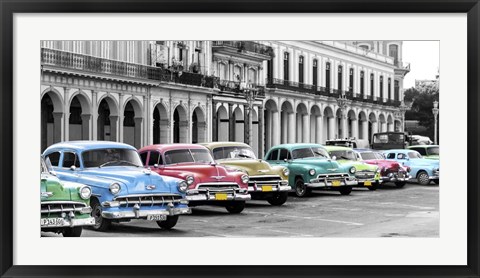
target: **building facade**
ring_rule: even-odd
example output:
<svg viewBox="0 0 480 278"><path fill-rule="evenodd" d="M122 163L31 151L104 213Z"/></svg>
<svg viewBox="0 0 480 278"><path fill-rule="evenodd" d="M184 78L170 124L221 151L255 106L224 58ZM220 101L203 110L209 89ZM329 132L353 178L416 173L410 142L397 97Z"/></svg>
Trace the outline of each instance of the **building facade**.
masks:
<svg viewBox="0 0 480 278"><path fill-rule="evenodd" d="M289 142L310 142L323 143L328 139L343 137L370 138L376 131L403 130L403 78L409 70L401 61L401 42L301 41L50 41L43 41L41 51L41 133L42 150L55 142L74 140L110 140L128 143L138 148L153 143L195 143L211 141L239 141L249 143L260 157L273 145Z"/></svg>

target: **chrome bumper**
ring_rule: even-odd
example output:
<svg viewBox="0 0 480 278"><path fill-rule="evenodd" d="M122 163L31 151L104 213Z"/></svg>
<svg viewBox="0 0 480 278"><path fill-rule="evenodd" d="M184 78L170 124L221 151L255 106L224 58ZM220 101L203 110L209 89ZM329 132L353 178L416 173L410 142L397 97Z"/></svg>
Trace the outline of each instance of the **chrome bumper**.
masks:
<svg viewBox="0 0 480 278"><path fill-rule="evenodd" d="M310 180L310 182L305 184L307 187L312 188L331 187L351 186L354 186L358 184L359 183L355 180L352 180L344 178L345 179L340 180L341 182L339 186L334 186L332 183L332 181L329 181L325 179L314 179Z"/></svg>
<svg viewBox="0 0 480 278"><path fill-rule="evenodd" d="M401 182L410 180L411 176L409 176L401 178L393 176L394 177L382 177L384 176L381 177L383 182Z"/></svg>
<svg viewBox="0 0 480 278"><path fill-rule="evenodd" d="M84 218L76 219L75 218L65 219L63 220L63 224L55 225L42 225L42 222L41 224L41 228L52 228L67 227L86 226L93 226L95 223L95 219L92 217L86 217L88 218Z"/></svg>
<svg viewBox="0 0 480 278"><path fill-rule="evenodd" d="M192 201L246 201L251 200L251 195L247 193L248 194L242 193L243 194L238 193L234 194L227 194L226 200L225 198L219 199L218 200L216 194L206 193L205 194L199 193L200 194L191 195L187 195L187 200Z"/></svg>
<svg viewBox="0 0 480 278"><path fill-rule="evenodd" d="M248 188L248 192L254 193L255 192L279 192L290 191L292 188L288 185L288 181L279 181L275 183L277 184L271 184L273 183L267 184L260 184L254 183L253 185L249 185ZM264 190L264 186L268 186L268 190L266 187Z"/></svg>
<svg viewBox="0 0 480 278"><path fill-rule="evenodd" d="M180 208L170 208L164 209L146 210L137 209L133 206L131 211L126 210L124 211L102 211L102 217L109 219L135 218L145 218L149 215L164 215L171 216L185 214L190 214L192 210L188 207Z"/></svg>

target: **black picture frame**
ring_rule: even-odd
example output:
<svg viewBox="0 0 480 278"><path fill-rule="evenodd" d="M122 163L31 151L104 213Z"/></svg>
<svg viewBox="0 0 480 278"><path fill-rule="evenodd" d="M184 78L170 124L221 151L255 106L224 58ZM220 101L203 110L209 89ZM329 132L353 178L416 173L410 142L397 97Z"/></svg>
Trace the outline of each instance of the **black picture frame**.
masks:
<svg viewBox="0 0 480 278"><path fill-rule="evenodd" d="M109 1L77 0L68 1L46 0L0 0L2 29L0 70L1 74L0 113L1 117L0 172L1 181L0 192L0 277L7 277L126 277L227 277L412 277L479 277L479 194L477 176L473 174L468 176L467 214L468 232L468 264L464 266L271 266L38 266L23 266L13 265L13 163L13 91L13 13L138 13L147 12L170 13L174 12L195 13L227 13L231 12L252 13L341 13L467 13L468 39L468 151L468 173L477 173L479 168L478 159L480 155L478 147L478 123L480 119L479 86L479 18L480 6L478 0L407 0L403 1L391 0L376 1L342 0L333 1L327 0L273 0L249 1L233 0L229 1L213 0L140 0Z"/></svg>

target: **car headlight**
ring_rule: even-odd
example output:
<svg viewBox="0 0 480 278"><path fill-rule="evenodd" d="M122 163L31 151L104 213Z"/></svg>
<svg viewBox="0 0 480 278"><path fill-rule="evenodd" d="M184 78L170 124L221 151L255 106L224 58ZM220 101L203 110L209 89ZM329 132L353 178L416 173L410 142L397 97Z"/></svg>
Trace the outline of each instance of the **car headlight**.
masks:
<svg viewBox="0 0 480 278"><path fill-rule="evenodd" d="M192 176L187 176L186 181L188 185L190 185L194 183L194 177Z"/></svg>
<svg viewBox="0 0 480 278"><path fill-rule="evenodd" d="M88 186L84 186L80 188L79 193L80 197L85 200L89 199L91 196L92 192L90 187Z"/></svg>
<svg viewBox="0 0 480 278"><path fill-rule="evenodd" d="M313 176L314 176L316 172L315 169L310 169L309 172L310 175Z"/></svg>
<svg viewBox="0 0 480 278"><path fill-rule="evenodd" d="M356 168L355 167L351 167L349 170L350 173L353 174L356 172Z"/></svg>
<svg viewBox="0 0 480 278"><path fill-rule="evenodd" d="M249 176L247 175L243 175L242 174L241 179L244 184L247 184L249 180Z"/></svg>
<svg viewBox="0 0 480 278"><path fill-rule="evenodd" d="M116 183L112 183L109 187L110 192L115 195L119 193L121 188L120 185L121 184Z"/></svg>
<svg viewBox="0 0 480 278"><path fill-rule="evenodd" d="M284 176L288 176L289 174L289 169L285 167L283 170L283 174Z"/></svg>
<svg viewBox="0 0 480 278"><path fill-rule="evenodd" d="M186 181L180 181L179 183L178 181L177 187L180 192L186 192L186 191L188 187L188 185Z"/></svg>

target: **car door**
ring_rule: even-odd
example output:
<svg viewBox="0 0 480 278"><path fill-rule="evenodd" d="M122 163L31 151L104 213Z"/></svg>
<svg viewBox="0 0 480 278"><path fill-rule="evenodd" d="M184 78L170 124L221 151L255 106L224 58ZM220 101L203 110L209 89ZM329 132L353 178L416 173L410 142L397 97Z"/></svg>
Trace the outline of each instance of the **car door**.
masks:
<svg viewBox="0 0 480 278"><path fill-rule="evenodd" d="M59 177L64 180L74 182L78 182L81 172L81 168L79 155L73 150L63 150L58 168L59 168Z"/></svg>
<svg viewBox="0 0 480 278"><path fill-rule="evenodd" d="M276 164L278 161L278 157L279 151L278 149L274 149L270 151L266 158L266 161L271 164Z"/></svg>
<svg viewBox="0 0 480 278"><path fill-rule="evenodd" d="M278 149L278 159L276 163L277 164L287 167L289 163L288 163L291 158L290 154L288 150L284 148L280 148L282 149Z"/></svg>

